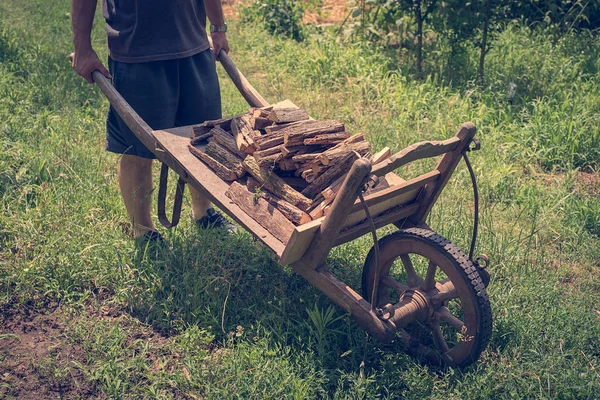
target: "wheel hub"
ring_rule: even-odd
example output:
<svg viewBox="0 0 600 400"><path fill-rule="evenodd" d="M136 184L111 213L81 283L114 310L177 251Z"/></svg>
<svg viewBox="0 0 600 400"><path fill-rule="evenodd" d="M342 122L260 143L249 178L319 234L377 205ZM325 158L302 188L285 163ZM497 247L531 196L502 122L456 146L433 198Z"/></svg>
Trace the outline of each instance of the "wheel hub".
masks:
<svg viewBox="0 0 600 400"><path fill-rule="evenodd" d="M403 294L399 302L389 308L390 315L389 319L399 328L414 322L426 322L433 314L433 309L429 301L426 293L418 289L408 289Z"/></svg>

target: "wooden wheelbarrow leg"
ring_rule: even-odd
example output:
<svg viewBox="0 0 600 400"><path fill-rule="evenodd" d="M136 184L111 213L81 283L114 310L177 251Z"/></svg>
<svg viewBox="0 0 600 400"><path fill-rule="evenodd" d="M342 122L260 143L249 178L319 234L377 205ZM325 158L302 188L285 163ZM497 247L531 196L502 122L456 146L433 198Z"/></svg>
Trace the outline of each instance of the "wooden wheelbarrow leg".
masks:
<svg viewBox="0 0 600 400"><path fill-rule="evenodd" d="M298 261L291 265L294 270L338 305L350 313L357 321L362 326L373 336L379 340L389 342L395 337L396 329L394 324L388 321L382 321L371 309L371 305L362 297L323 266L328 255L335 242L353 204L359 192L362 188L371 171L371 163L365 159L358 159L353 165L342 186L332 206L330 214L325 219L304 256Z"/></svg>

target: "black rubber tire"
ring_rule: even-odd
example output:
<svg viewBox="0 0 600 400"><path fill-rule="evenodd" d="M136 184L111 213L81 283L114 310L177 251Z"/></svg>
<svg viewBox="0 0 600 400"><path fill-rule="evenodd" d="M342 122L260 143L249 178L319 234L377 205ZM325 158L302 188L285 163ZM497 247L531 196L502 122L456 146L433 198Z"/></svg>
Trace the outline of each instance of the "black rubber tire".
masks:
<svg viewBox="0 0 600 400"><path fill-rule="evenodd" d="M474 340L475 342L466 356L451 366L465 367L475 362L488 344L492 333L492 314L489 300L484 283L476 267L468 258L462 250L447 239L431 230L420 228L411 228L401 230L386 236L378 241L381 255L386 251L396 252L398 258L403 250L393 248L400 241L410 240L418 242L432 252L437 252L445 257L452 268L457 272L456 276L462 279L475 307L477 326ZM364 263L362 278L362 295L369 302L372 291L371 275L375 266L375 249L372 247ZM425 254L420 255L428 258Z"/></svg>

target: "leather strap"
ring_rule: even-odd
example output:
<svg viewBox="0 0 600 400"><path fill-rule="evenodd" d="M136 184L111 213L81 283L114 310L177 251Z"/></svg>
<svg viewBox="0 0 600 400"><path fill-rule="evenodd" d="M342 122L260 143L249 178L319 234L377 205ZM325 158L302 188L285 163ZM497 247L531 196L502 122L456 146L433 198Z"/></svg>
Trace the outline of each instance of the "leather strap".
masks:
<svg viewBox="0 0 600 400"><path fill-rule="evenodd" d="M184 191L186 182L180 176L178 180L174 202L171 222L167 217L165 210L166 196L169 168L166 163L162 163L160 175L158 198L158 217L161 224L168 229L176 226L180 219Z"/></svg>

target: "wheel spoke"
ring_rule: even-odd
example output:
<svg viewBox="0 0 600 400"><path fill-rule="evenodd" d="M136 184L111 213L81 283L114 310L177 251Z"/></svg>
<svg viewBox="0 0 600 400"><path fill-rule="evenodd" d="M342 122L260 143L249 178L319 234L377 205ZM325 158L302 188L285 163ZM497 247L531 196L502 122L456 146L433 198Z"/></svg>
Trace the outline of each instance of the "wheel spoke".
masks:
<svg viewBox="0 0 600 400"><path fill-rule="evenodd" d="M433 321L431 324L433 336L435 341L439 347L442 352L445 353L449 351L449 348L447 343L444 337L440 327L438 321Z"/></svg>
<svg viewBox="0 0 600 400"><path fill-rule="evenodd" d="M408 286L398 282L389 276L385 276L381 278L381 283L397 291L400 296L403 292L410 288Z"/></svg>
<svg viewBox="0 0 600 400"><path fill-rule="evenodd" d="M422 282L422 278L417 274L415 270L411 260L408 254L404 254L400 256L406 272L407 276L407 282L409 287L414 287L418 286Z"/></svg>
<svg viewBox="0 0 600 400"><path fill-rule="evenodd" d="M438 291L438 293L430 297L430 300L433 306L435 307L453 299L458 297L458 294L453 284L448 278L436 284L436 288Z"/></svg>
<svg viewBox="0 0 600 400"><path fill-rule="evenodd" d="M443 306L436 310L435 309L435 314L439 316L442 321L446 322L459 332L461 333L465 323L453 315L447 307Z"/></svg>
<svg viewBox="0 0 600 400"><path fill-rule="evenodd" d="M430 261L429 264L425 279L421 286L422 290L426 292L427 292L433 289L435 285L435 274L437 269L437 265L434 262Z"/></svg>

